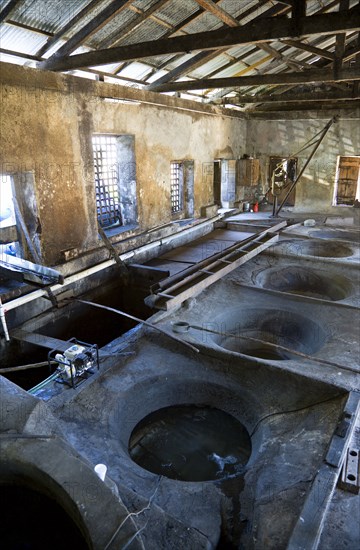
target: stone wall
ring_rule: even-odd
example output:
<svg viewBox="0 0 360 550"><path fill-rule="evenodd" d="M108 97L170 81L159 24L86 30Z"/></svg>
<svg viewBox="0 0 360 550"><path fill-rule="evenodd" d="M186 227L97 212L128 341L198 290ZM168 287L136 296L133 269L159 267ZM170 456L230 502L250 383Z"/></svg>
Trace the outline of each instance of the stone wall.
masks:
<svg viewBox="0 0 360 550"><path fill-rule="evenodd" d="M338 113L340 116L338 122L332 125L296 187L295 211L335 213L340 207L332 207L333 201L337 161L338 156L360 156L360 110L355 110L350 113ZM323 129L334 113L327 114L321 113L292 113L278 119L265 120L258 118L248 121L247 128L247 151L261 160L261 178L263 187L269 186L269 156L282 156L287 157L297 152L310 140ZM297 155L298 159L298 172L301 170L312 150L313 146Z"/></svg>
<svg viewBox="0 0 360 550"><path fill-rule="evenodd" d="M212 167L214 158L236 158L245 152L246 122L236 113L209 106L118 85L93 81L63 74L58 74L2 63L0 73L1 95L0 173L16 175L17 181L27 181L29 171L33 174L34 190L37 206L37 224L43 262L47 265L59 264L72 255L95 249L99 246L94 185L93 156L91 138L94 133L128 134L135 136L136 180L138 226L131 234L139 233L171 221L170 192L170 161L194 159L194 214L199 217L201 207L213 203L213 184ZM124 98L133 102L112 102L108 98ZM116 238L121 240L130 235L126 232ZM17 192L20 204L22 199L18 183Z"/></svg>

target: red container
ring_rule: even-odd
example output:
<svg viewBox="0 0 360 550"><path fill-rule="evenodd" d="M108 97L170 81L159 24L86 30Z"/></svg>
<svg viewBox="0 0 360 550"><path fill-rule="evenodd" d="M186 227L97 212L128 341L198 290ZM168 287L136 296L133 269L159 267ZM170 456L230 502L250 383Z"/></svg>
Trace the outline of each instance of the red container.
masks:
<svg viewBox="0 0 360 550"><path fill-rule="evenodd" d="M253 212L258 212L259 208L258 207L258 202L257 202L253 204Z"/></svg>

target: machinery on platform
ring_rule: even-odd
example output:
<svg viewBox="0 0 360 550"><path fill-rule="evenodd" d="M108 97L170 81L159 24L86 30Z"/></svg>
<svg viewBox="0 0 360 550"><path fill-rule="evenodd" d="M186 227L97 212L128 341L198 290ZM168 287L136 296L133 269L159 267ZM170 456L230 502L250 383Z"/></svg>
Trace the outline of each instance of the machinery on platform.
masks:
<svg viewBox="0 0 360 550"><path fill-rule="evenodd" d="M99 357L98 346L95 344L90 344L80 341L75 338L71 338L68 342L69 346L63 353L59 353L59 350L54 349L48 352L48 356L49 368L54 361L58 365L56 369L58 376L55 381L75 388L83 381L87 379L89 375L94 373L93 369L96 368L99 370Z"/></svg>

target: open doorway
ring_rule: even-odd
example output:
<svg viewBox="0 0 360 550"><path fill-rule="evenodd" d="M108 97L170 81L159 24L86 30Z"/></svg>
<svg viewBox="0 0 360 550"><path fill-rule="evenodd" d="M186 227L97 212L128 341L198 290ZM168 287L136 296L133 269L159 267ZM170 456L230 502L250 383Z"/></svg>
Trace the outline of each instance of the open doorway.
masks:
<svg viewBox="0 0 360 550"><path fill-rule="evenodd" d="M219 205L217 206L221 207L221 164L220 160L214 160L213 169L213 186L214 200L214 204Z"/></svg>
<svg viewBox="0 0 360 550"><path fill-rule="evenodd" d="M104 228L125 227L137 224L136 166L135 159L135 139L133 135L94 134L92 141L95 177L95 189L96 195L97 217L100 226Z"/></svg>
<svg viewBox="0 0 360 550"><path fill-rule="evenodd" d="M270 157L269 162L269 173L270 191L268 194L268 199L270 203L273 203L274 195L276 195L279 203L280 204L291 186L296 179L297 175L297 165L298 159L294 158L286 159L286 158L275 156L277 157ZM295 206L295 196L296 190L294 188L286 200L285 206Z"/></svg>
<svg viewBox="0 0 360 550"><path fill-rule="evenodd" d="M353 206L356 199L360 201L360 156L339 156L337 162L336 178L335 182L333 206Z"/></svg>

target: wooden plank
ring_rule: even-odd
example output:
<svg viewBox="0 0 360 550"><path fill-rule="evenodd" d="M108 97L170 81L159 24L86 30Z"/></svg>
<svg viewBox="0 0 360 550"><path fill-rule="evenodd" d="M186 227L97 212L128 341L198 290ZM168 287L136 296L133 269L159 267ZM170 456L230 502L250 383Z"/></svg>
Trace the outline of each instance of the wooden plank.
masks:
<svg viewBox="0 0 360 550"><path fill-rule="evenodd" d="M0 227L0 244L7 244L18 240L17 226L16 225L13 225L5 227Z"/></svg>
<svg viewBox="0 0 360 550"><path fill-rule="evenodd" d="M239 248L239 242L229 248L224 252L218 253L203 261L190 267L184 271L172 276L156 285L150 288L154 294L161 290L167 289L176 283L185 279L198 271L199 269L208 267L218 261L223 263L225 262L230 264L232 262L225 259L234 251L235 253ZM277 223L274 227L268 228L259 233L256 233L251 237L241 242L242 246L248 243L253 243L255 238L260 238L268 234L271 234L288 225L286 221L281 221L283 222Z"/></svg>
<svg viewBox="0 0 360 550"><path fill-rule="evenodd" d="M207 259L197 264L191 266L184 271L172 276L165 280L160 282L158 285L154 285L151 289L154 294L160 290L164 290L177 282L194 273L200 268L204 268L208 266L217 260L223 260L224 262L225 253L223 252L214 255ZM277 231L281 229L287 225L287 222L285 220L275 224L274 226L268 227L262 231L258 233L254 233L254 235L243 241L242 240L242 244L251 243L257 237L262 237L268 233L272 233ZM238 249L239 243L237 243L226 250L226 256L233 251L235 251Z"/></svg>
<svg viewBox="0 0 360 550"><path fill-rule="evenodd" d="M188 35L150 41L107 49L100 50L64 57L68 54L88 36L90 29L84 29L69 41L62 50L41 64L41 68L59 71L74 69L89 66L93 66L173 53L177 53L208 50L237 45L266 42L279 39L285 39L294 37L293 21L285 17L272 17L257 20L243 27L227 28L214 31L209 31ZM345 13L329 13L300 18L299 22L304 36L315 34L318 36L332 34L339 32L356 31L360 29L360 9L356 7Z"/></svg>
<svg viewBox="0 0 360 550"><path fill-rule="evenodd" d="M70 347L71 343L55 338L37 333L31 332L26 331L21 329L16 329L11 331L10 335L11 337L21 341L37 345L46 348L50 350L55 349L63 352Z"/></svg>
<svg viewBox="0 0 360 550"><path fill-rule="evenodd" d="M174 290L179 290L180 286L185 286L192 282L190 287L183 291L173 298L167 301L162 301L167 311L169 311L189 298L195 296L226 275L235 269L256 256L261 252L273 244L279 239L279 235L268 236L267 241L260 244L252 250L243 254L242 256L221 268L211 275L206 276L206 275L203 271L201 272L200 281L196 282L196 278L199 278L199 271L183 281L166 290L167 292L174 293ZM216 264L213 264L209 266L209 270ZM158 307L156 303L154 307Z"/></svg>
<svg viewBox="0 0 360 550"><path fill-rule="evenodd" d="M114 259L119 267L121 271L124 275L128 274L128 270L126 265L121 259L119 255L108 238L100 224L98 222L98 232L106 247L109 251L111 255Z"/></svg>

